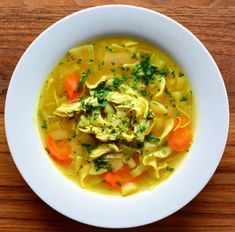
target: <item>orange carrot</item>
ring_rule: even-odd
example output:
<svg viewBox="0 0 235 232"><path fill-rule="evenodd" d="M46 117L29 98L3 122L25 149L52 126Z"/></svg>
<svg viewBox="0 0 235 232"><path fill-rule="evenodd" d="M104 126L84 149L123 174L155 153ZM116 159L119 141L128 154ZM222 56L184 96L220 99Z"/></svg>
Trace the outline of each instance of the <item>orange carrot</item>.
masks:
<svg viewBox="0 0 235 232"><path fill-rule="evenodd" d="M133 182L133 178L130 173L130 169L129 169L128 165L124 165L121 169L115 172L114 171L110 172L107 172L103 174L103 179L104 179L106 184L107 184L111 187L118 189L122 186L129 182Z"/></svg>
<svg viewBox="0 0 235 232"><path fill-rule="evenodd" d="M72 159L71 154L71 150L70 145L69 145L67 140L65 139L57 141L52 138L52 136L48 135L46 141L46 147L51 156L56 160L64 164L69 163Z"/></svg>
<svg viewBox="0 0 235 232"><path fill-rule="evenodd" d="M105 181L105 183L111 187L118 189L120 188L120 185L117 181L114 173L110 172L107 172L102 175L102 176Z"/></svg>
<svg viewBox="0 0 235 232"><path fill-rule="evenodd" d="M189 127L187 126L188 127L179 128L175 130L173 129L169 134L168 139L168 143L169 145L174 151L179 152L187 150L191 144L192 142L192 135L191 135Z"/></svg>
<svg viewBox="0 0 235 232"><path fill-rule="evenodd" d="M70 101L74 100L80 97L80 95L84 92L85 88L85 85L82 85L81 90L78 89L78 84L81 78L78 76L74 74L70 74L66 76L64 80L64 88L66 91L68 97Z"/></svg>

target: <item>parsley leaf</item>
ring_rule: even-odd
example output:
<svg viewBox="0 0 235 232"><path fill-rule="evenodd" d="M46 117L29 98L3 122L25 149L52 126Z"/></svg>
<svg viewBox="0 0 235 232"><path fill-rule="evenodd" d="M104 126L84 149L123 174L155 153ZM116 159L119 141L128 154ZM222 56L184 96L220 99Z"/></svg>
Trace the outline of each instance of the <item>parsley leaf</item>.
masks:
<svg viewBox="0 0 235 232"><path fill-rule="evenodd" d="M88 78L88 74L84 72L82 72L81 75L82 78L81 79L78 83L77 86L78 89L80 89L87 79Z"/></svg>
<svg viewBox="0 0 235 232"><path fill-rule="evenodd" d="M41 128L46 129L47 129L47 125L46 120L43 120L41 127Z"/></svg>
<svg viewBox="0 0 235 232"><path fill-rule="evenodd" d="M88 144L81 144L86 150L88 154L90 154L94 148L92 145Z"/></svg>
<svg viewBox="0 0 235 232"><path fill-rule="evenodd" d="M123 76L119 78L120 77L115 76L113 80L114 89L115 87L117 89L122 83L126 81L128 77L125 75L123 75Z"/></svg>
<svg viewBox="0 0 235 232"><path fill-rule="evenodd" d="M183 77L184 75L184 73L180 72L179 73L179 77Z"/></svg>
<svg viewBox="0 0 235 232"><path fill-rule="evenodd" d="M138 147L139 149L144 147L144 142L138 141L136 145L137 149Z"/></svg>
<svg viewBox="0 0 235 232"><path fill-rule="evenodd" d="M188 99L188 97L186 96L182 96L180 99L180 101L187 101Z"/></svg>
<svg viewBox="0 0 235 232"><path fill-rule="evenodd" d="M68 139L68 141L70 141L74 138L75 138L77 134L75 133L77 132L73 132L72 134Z"/></svg>
<svg viewBox="0 0 235 232"><path fill-rule="evenodd" d="M81 64L82 63L82 59L80 57L77 61L77 64Z"/></svg>
<svg viewBox="0 0 235 232"><path fill-rule="evenodd" d="M173 167L167 166L166 169L167 171L172 172L175 170Z"/></svg>
<svg viewBox="0 0 235 232"><path fill-rule="evenodd" d="M94 165L96 171L99 171L101 169L107 169L109 171L113 170L112 169L112 165L107 161L108 160L102 157L100 157L98 158L93 161Z"/></svg>
<svg viewBox="0 0 235 232"><path fill-rule="evenodd" d="M156 143L160 142L160 139L157 137L156 137L150 133L149 135L148 133L147 140L150 142L158 142Z"/></svg>
<svg viewBox="0 0 235 232"><path fill-rule="evenodd" d="M150 64L150 57L148 56L146 56L142 61L134 66L133 71L134 82L136 83L140 80L143 81L141 82L147 86L150 84L150 81L155 79L155 76L153 75L157 74L157 67Z"/></svg>

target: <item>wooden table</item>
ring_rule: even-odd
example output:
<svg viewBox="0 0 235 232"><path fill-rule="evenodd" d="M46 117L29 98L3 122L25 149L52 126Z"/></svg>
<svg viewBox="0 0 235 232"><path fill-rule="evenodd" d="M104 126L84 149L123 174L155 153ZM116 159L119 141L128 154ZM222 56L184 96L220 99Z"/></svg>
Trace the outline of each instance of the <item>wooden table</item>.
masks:
<svg viewBox="0 0 235 232"><path fill-rule="evenodd" d="M95 0L91 1L69 0L42 0L38 1L22 0L0 0L0 7L0 230L9 232L16 231L103 231L104 229L93 227L78 223L63 216L52 209L37 197L27 185L20 175L13 162L7 144L4 128L4 103L8 85L13 71L20 57L32 41L46 28L59 19L73 12L92 6L114 3L125 3L147 7L165 14L180 22L195 34L206 46L216 61L222 73L228 92L230 104L230 130L227 145L221 162L216 172L210 182L194 200L178 212L165 219L147 226L126 230L133 231L211 231L223 231L230 232L235 231L235 43L235 0L187 0L183 1L173 0L150 0L146 1L136 0L111 0Z"/></svg>

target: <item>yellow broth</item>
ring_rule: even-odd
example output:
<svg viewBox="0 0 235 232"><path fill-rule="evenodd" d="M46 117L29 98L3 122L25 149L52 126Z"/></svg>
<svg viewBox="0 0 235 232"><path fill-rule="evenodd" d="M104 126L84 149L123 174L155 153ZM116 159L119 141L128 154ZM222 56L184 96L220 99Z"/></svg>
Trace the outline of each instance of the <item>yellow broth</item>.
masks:
<svg viewBox="0 0 235 232"><path fill-rule="evenodd" d="M173 130L179 117L182 123L178 127L187 128L192 136L195 123L195 109L191 87L186 75L182 72L177 64L167 55L157 48L143 41L134 38L114 36L114 37L100 38L80 45L70 50L53 69L47 78L41 92L38 108L38 124L43 143L53 161L61 172L80 186L91 191L111 195L127 195L152 188L166 179L176 171L189 149L189 145L182 151L175 151L168 145L169 135ZM53 134L58 140L63 139L70 149L70 162L66 163L60 161L52 155L47 146L47 136ZM122 190L122 186L111 187L104 179L104 174L108 172L114 174L126 166L134 176L132 180L125 181L124 185L130 182L135 185ZM87 86L84 94L71 101L65 89L65 78L71 74L79 77L78 91L82 92L81 86ZM63 111L57 110L64 104L66 106L80 102L89 97L97 100L99 105L95 108L92 104L80 109L76 112L71 111L69 116ZM112 144L109 152L94 158L89 157L102 144ZM124 128L119 130L118 124L114 127L115 121L112 114L119 114L129 119ZM93 117L94 112L98 114L101 119L106 121L112 130L105 126L99 127L99 133L92 130L98 126ZM116 113L106 111L107 104L113 108ZM120 99L113 100L110 96L115 92ZM146 109L142 110L140 100L142 100ZM138 168L142 169L137 176L135 176ZM115 171L109 162L117 166ZM122 150L123 144L129 148ZM94 132L87 132L88 128ZM128 102L124 99L133 99ZM108 96L99 95L104 93ZM110 100L104 99L106 96ZM148 108L148 117L146 114ZM104 134L102 137L102 129ZM124 140L128 138L130 141ZM116 159L116 163L112 159Z"/></svg>

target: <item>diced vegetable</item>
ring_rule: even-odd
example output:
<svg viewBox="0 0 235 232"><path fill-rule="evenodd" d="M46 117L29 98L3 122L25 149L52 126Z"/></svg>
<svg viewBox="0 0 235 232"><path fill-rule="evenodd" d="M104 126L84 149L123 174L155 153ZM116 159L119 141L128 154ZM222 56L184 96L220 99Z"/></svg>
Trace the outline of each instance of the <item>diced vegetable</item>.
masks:
<svg viewBox="0 0 235 232"><path fill-rule="evenodd" d="M111 165L114 172L115 172L119 170L123 167L123 162L119 159L110 159L109 161Z"/></svg>
<svg viewBox="0 0 235 232"><path fill-rule="evenodd" d="M135 192L136 192L137 188L138 189L136 184L134 183L127 183L121 187L121 194L124 196L130 195L131 194Z"/></svg>
<svg viewBox="0 0 235 232"><path fill-rule="evenodd" d="M174 131L173 129L169 134L168 141L169 146L171 147L173 151L180 152L184 151L188 149L192 142L192 135L191 135L189 127L187 126L188 127L179 128Z"/></svg>
<svg viewBox="0 0 235 232"><path fill-rule="evenodd" d="M81 79L78 75L72 74L70 74L66 76L64 80L64 88L66 91L66 93L70 101L74 100L80 97L81 95L85 90L85 85L82 85L81 88L78 88L78 84Z"/></svg>
<svg viewBox="0 0 235 232"><path fill-rule="evenodd" d="M62 129L57 129L59 130L54 130L54 131L50 133L50 135L55 141L60 140L66 139L68 138L68 134L67 131L66 131Z"/></svg>
<svg viewBox="0 0 235 232"><path fill-rule="evenodd" d="M103 176L102 176L106 184L110 186L111 187L118 189L120 188L120 186L115 177L114 173L110 172L105 172L107 173L103 174Z"/></svg>
<svg viewBox="0 0 235 232"><path fill-rule="evenodd" d="M114 171L110 172L105 172L107 173L103 174L103 178L105 181L105 183L111 187L119 189L122 186L129 182L133 182L133 179L135 179L131 176L129 167L126 165L124 165L121 169L115 172Z"/></svg>
<svg viewBox="0 0 235 232"><path fill-rule="evenodd" d="M69 163L72 159L71 153L71 149L69 144L67 140L66 139L58 140L53 139L53 138L50 134L47 136L46 143L46 147L48 151L52 157L53 158L59 162L63 164Z"/></svg>

